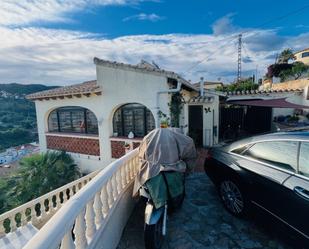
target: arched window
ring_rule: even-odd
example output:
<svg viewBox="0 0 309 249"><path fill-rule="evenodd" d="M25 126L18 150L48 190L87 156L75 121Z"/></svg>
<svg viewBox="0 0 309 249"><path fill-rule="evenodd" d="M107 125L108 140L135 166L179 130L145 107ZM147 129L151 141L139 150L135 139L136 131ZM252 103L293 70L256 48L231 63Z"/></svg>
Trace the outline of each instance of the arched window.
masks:
<svg viewBox="0 0 309 249"><path fill-rule="evenodd" d="M62 107L57 109L56 109L51 112L48 118L48 128L49 132L56 132L77 133L94 134L98 134L98 124L97 119L93 112L85 108L79 107Z"/></svg>
<svg viewBox="0 0 309 249"><path fill-rule="evenodd" d="M151 111L144 106L140 104L127 104L120 107L115 113L113 119L113 131L119 135L117 136L127 136L132 131L136 137L144 137L148 133L155 128L155 121Z"/></svg>

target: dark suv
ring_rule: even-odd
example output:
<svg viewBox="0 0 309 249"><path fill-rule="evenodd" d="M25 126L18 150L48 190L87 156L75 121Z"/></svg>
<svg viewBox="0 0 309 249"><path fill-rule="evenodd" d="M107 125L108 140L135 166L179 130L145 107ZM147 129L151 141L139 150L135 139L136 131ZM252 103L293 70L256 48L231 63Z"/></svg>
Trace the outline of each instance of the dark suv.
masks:
<svg viewBox="0 0 309 249"><path fill-rule="evenodd" d="M220 196L225 207L229 212L236 216L241 216L246 213L251 205L255 205L272 215L303 236L306 241L309 241L309 132L283 132L258 136L238 141L225 146L211 149L208 154L205 163L205 171L218 188Z"/></svg>

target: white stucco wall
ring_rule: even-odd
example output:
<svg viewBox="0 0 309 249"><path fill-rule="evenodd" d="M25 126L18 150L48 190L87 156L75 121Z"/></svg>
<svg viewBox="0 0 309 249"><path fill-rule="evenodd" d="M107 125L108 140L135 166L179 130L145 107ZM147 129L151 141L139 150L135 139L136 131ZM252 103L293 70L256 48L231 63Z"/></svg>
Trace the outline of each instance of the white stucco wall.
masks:
<svg viewBox="0 0 309 249"><path fill-rule="evenodd" d="M67 106L80 106L91 110L96 116L98 121L100 148L100 157L95 157L91 156L92 161L82 156L74 155L76 162L81 166L82 170L87 172L95 170L108 164L112 161L111 154L110 138L113 134L113 125L112 121L114 112L123 104L132 103L138 103L147 107L152 113L157 123L157 114L158 110L156 104L158 91L165 91L169 89L167 82L167 78L165 76L139 72L129 70L113 68L100 65L96 65L97 77L97 83L102 87L102 96L91 95L90 97L83 96L80 98L74 97L70 99L69 98L53 100L52 99L39 101L35 101L36 106L38 129L40 148L42 152L46 151L46 133L48 130L48 116L51 111L57 108ZM169 115L169 109L170 95L165 93L159 95L159 107L162 112Z"/></svg>
<svg viewBox="0 0 309 249"><path fill-rule="evenodd" d="M212 102L210 103L191 103L186 106L185 110L186 116L185 114L187 121L188 119L189 106L194 105L202 105L203 107L203 145L204 147L208 147L213 146L213 145L218 143L219 133L219 96L215 95L211 95L209 96L214 98ZM217 133L215 136L214 132L214 129L215 125L217 128ZM210 111L206 113L205 108L208 109L209 107Z"/></svg>

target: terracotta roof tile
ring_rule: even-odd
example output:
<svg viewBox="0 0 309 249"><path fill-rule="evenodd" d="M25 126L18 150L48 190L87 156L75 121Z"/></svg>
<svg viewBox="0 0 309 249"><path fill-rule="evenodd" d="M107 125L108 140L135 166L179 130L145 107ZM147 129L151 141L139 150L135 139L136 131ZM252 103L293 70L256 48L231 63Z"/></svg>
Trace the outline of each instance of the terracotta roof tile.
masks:
<svg viewBox="0 0 309 249"><path fill-rule="evenodd" d="M303 89L287 89L283 90L252 90L240 91L230 92L226 92L224 93L228 96L237 95L258 95L263 94L280 93L290 93L303 92Z"/></svg>
<svg viewBox="0 0 309 249"><path fill-rule="evenodd" d="M78 84L56 88L35 93L26 96L27 99L33 99L31 100L39 99L69 96L73 95L84 94L101 93L101 87L98 85L96 80L92 80L94 81L89 81Z"/></svg>

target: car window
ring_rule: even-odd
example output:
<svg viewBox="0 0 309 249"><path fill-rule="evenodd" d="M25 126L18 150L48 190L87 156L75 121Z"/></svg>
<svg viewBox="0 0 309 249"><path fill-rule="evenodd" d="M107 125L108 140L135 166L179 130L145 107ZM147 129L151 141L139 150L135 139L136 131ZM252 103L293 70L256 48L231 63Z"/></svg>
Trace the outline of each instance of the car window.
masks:
<svg viewBox="0 0 309 249"><path fill-rule="evenodd" d="M301 145L300 149L299 166L299 173L302 175L309 177L309 142L302 142Z"/></svg>
<svg viewBox="0 0 309 249"><path fill-rule="evenodd" d="M257 143L251 147L251 148L244 152L243 156L244 155L258 160L281 168L290 171L295 172L297 168L297 158L298 142L288 141L272 141L270 142L263 142Z"/></svg>

